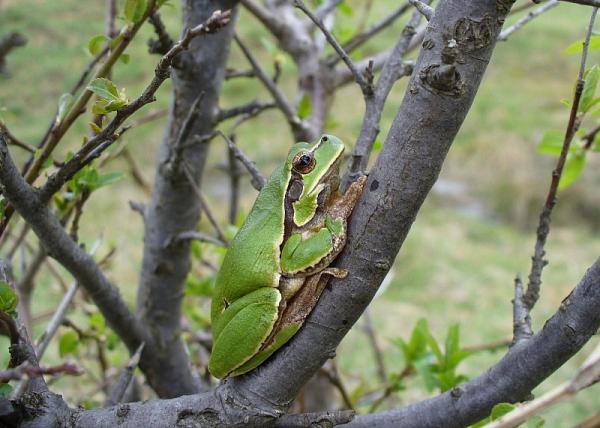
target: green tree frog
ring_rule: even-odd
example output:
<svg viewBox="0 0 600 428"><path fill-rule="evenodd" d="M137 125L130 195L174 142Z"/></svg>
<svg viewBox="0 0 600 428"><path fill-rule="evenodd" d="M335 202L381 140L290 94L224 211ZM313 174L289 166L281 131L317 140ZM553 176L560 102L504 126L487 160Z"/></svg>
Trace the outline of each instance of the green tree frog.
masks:
<svg viewBox="0 0 600 428"><path fill-rule="evenodd" d="M217 378L240 375L255 368L289 340L297 332L316 303L330 276L345 278L347 271L329 266L345 245L347 220L363 190L366 180L365 175L353 182L343 196L339 191L339 170L344 146L341 140L331 135L324 135L314 143L298 143L292 146L284 164L275 170L260 192L246 220L232 241L217 277L211 312L213 346L208 369Z"/></svg>

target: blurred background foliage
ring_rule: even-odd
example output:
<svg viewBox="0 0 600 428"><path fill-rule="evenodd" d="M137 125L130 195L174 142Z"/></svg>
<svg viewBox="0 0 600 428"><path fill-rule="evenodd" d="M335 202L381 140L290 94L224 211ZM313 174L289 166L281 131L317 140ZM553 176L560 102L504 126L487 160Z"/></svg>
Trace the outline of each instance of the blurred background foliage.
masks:
<svg viewBox="0 0 600 428"><path fill-rule="evenodd" d="M459 325L461 346L475 346L511 337L513 279L516 273L528 274L538 216L546 194L555 158L535 152L546 130L565 130L569 110L560 100L571 99L579 57L561 53L570 43L583 37L589 10L563 3L513 35L508 41L499 43L472 108L450 152L441 175L413 227L397 259L386 288L373 303L370 309L389 375L396 380L409 362L398 339L408 340L419 319L426 319L430 333L443 344L449 325ZM0 4L0 32L21 31L29 40L26 46L13 52L8 59L9 77L0 77L0 113L12 133L29 144L36 144L45 132L62 94L71 87L91 58L86 46L90 37L103 32L104 1L84 2L73 0L3 0ZM542 297L532 314L537 331L600 253L600 177L597 173L600 158L591 155L580 179L560 194L547 249L550 265L545 269ZM142 219L130 210L128 201L146 202L148 197L128 175L109 189L100 189L85 207L79 238L89 246L102 236L102 255L115 246L116 250L107 271L133 306L135 300L143 236ZM271 110L238 128L236 141L266 176L282 158L292 140L286 122L278 111ZM337 359L342 377L359 410L369 410L368 392L381 388L376 374L376 364L360 322L341 344ZM269 72L275 59L282 64L282 86L291 99L295 99L295 71L293 62L277 49L275 39L251 16L242 10L237 24L238 31ZM146 24L128 51L131 61L117 64L112 80L133 99L151 79L158 58L147 53L146 41L154 34ZM358 88L351 85L338 92L326 130L341 137L350 148L360 129L363 106ZM152 182L155 157L166 121L166 116L130 130L119 143L128 147L147 180ZM225 143L214 139L202 189L225 228L228 192ZM359 27L375 22L390 11L390 2L347 0L341 8L334 32L342 40ZM552 426L567 426L599 410L593 387L574 400L555 407L544 415ZM34 337L40 334L50 313L62 296L62 290L46 269L39 276L32 310L36 318ZM69 318L103 337L111 346L108 352L109 363L119 368L128 356L105 326L92 305L84 304ZM269 96L260 83L250 79L235 79L224 82L221 104L225 109L258 98L269 102ZM393 401L381 405L406 404L436 392L428 389L424 376L404 377L395 387L401 390ZM473 378L499 359L503 352L477 352L460 363L459 374ZM368 56L391 46L404 25L405 17L356 52L355 58ZM61 378L56 388L75 404L83 396L93 405L95 397L87 383ZM382 122L381 143L403 97L406 80L399 81L388 99ZM86 119L80 119L57 151L62 156L77 146L88 132ZM585 356L586 349L535 391L538 395L570 376ZM171 35L176 38L180 28L180 4L174 0L161 13ZM191 295L201 295L211 288L200 279L211 272L198 264L187 288ZM185 302L192 327L201 326L206 318L205 308L196 298ZM168 107L171 89L167 82L158 92L158 100L136 116ZM64 328L60 351L63 355L90 352L74 349L72 334ZM246 213L257 193L245 182L242 205ZM231 68L248 69L237 47L232 47ZM106 165L105 172L128 172L127 164L119 159ZM44 362L59 362L59 340ZM216 251L206 246L196 246L196 255ZM597 120L592 116L584 127L593 128ZM593 52L588 64L598 63L598 54ZM14 148L13 154L22 161L25 155ZM366 3L373 3L367 16L364 12ZM94 362L85 369L95 372ZM201 227L210 231L203 218ZM221 124L225 132L231 123ZM16 275L22 273L17 262Z"/></svg>

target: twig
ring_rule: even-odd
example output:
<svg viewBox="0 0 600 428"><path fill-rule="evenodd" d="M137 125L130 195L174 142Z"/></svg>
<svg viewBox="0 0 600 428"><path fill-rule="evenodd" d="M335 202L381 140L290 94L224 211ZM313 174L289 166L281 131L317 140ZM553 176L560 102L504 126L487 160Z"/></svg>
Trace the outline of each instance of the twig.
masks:
<svg viewBox="0 0 600 428"><path fill-rule="evenodd" d="M143 190L146 195L151 195L152 191L151 186L144 176L134 157L128 149L124 148L121 153L122 157L126 162L128 164L131 175L135 183Z"/></svg>
<svg viewBox="0 0 600 428"><path fill-rule="evenodd" d="M70 363L64 363L58 366L42 367L35 367L26 362L16 368L0 371L0 383L6 383L12 380L20 380L24 378L30 379L44 375L52 375L65 374L77 376L83 374L83 371L75 365Z"/></svg>
<svg viewBox="0 0 600 428"><path fill-rule="evenodd" d="M434 9L427 4L419 0L408 0L425 18L428 22L429 21L433 18L434 13Z"/></svg>
<svg viewBox="0 0 600 428"><path fill-rule="evenodd" d="M249 70L239 70L228 68L225 72L225 80L228 80L238 78L252 78L256 77L255 71L251 69Z"/></svg>
<svg viewBox="0 0 600 428"><path fill-rule="evenodd" d="M565 2L578 4L588 6L592 6L596 8L600 8L600 1L598 0L560 0Z"/></svg>
<svg viewBox="0 0 600 428"><path fill-rule="evenodd" d="M209 19L195 27L186 31L182 39L173 46L160 60L155 70L155 75L150 83L139 97L118 111L115 117L100 133L90 140L58 171L48 178L40 193L42 200L48 200L67 181L88 162L90 157L96 157L112 144L120 136L118 129L125 120L145 105L154 101L156 91L170 75L170 67L174 58L180 53L188 48L191 40L198 36L215 32L227 25L231 18L231 11L216 11Z"/></svg>
<svg viewBox="0 0 600 428"><path fill-rule="evenodd" d="M202 92L197 95L188 112L180 128L176 139L170 147L169 159L166 162L167 168L171 171L177 170L183 155L184 146L183 142L187 140L192 130L193 125L201 107L201 101L204 95Z"/></svg>
<svg viewBox="0 0 600 428"><path fill-rule="evenodd" d="M79 287L78 283L74 282L70 286L53 315L51 319L48 323L44 332L35 347L36 356L40 359L42 358L48 346L62 322L71 303Z"/></svg>
<svg viewBox="0 0 600 428"><path fill-rule="evenodd" d="M275 102L286 118L293 130L303 130L307 127L298 116L295 110L289 102L284 94L270 77L265 72L260 66L258 62L249 50L237 35L234 35L234 39L242 52L250 64L255 74L264 85L271 95Z"/></svg>
<svg viewBox="0 0 600 428"><path fill-rule="evenodd" d="M345 0L327 0L322 2L317 8L314 13L317 18L321 20L325 19L329 14L333 12L338 5Z"/></svg>
<svg viewBox="0 0 600 428"><path fill-rule="evenodd" d="M105 407L109 407L117 404L122 401L124 395L133 377L135 369L138 365L145 344L143 341L136 351L131 357L128 362L122 370L119 378L111 390L105 402Z"/></svg>
<svg viewBox="0 0 600 428"><path fill-rule="evenodd" d="M24 46L27 42L27 39L21 34L17 32L13 32L0 39L0 74L6 74L6 57L13 49Z"/></svg>
<svg viewBox="0 0 600 428"><path fill-rule="evenodd" d="M170 239L165 243L165 248L176 244L182 241L192 240L196 240L201 242L210 243L225 248L229 246L226 242L199 231L189 231L185 232L182 232L178 234Z"/></svg>
<svg viewBox="0 0 600 428"><path fill-rule="evenodd" d="M185 160L183 160L183 169L189 183L199 200L203 210L212 226L215 230L219 239L227 244L228 241L223 231L216 220L202 193L200 189L196 183L192 174L191 169Z"/></svg>
<svg viewBox="0 0 600 428"><path fill-rule="evenodd" d="M354 36L347 42L343 46L344 49L348 54L353 51L374 36L392 24L401 16L411 9L411 4L407 1L393 12L366 30ZM339 55L332 55L326 59L326 63L330 66L333 66L341 59Z"/></svg>
<svg viewBox="0 0 600 428"><path fill-rule="evenodd" d="M369 307L363 312L363 321L364 331L370 343L377 369L377 373L381 382L386 385L388 381L387 371L385 365L383 357L383 353L377 339L376 332L374 328Z"/></svg>
<svg viewBox="0 0 600 428"><path fill-rule="evenodd" d="M339 392L346 407L351 410L354 410L354 407L349 395L340 377L336 366L333 360L332 363L329 367L323 366L320 371L326 376L329 381Z"/></svg>
<svg viewBox="0 0 600 428"><path fill-rule="evenodd" d="M514 281L514 298L512 302L513 304L513 335L512 346L523 340L529 339L533 334L529 310L524 301L524 293L522 281L520 275L517 274Z"/></svg>
<svg viewBox="0 0 600 428"><path fill-rule="evenodd" d="M276 103L266 103L255 100L246 104L228 109L220 110L216 117L215 122L221 122L233 118L237 116L251 114L255 115L265 110L270 109L276 107Z"/></svg>
<svg viewBox="0 0 600 428"><path fill-rule="evenodd" d="M422 20L422 14L418 11L414 11L392 51L386 59L374 90L374 96L366 99L366 109L359 135L353 150L348 172L345 176L342 187L344 189L366 168L372 149L380 129L381 116L385 102L393 86L400 76L412 73L412 66L408 66L402 61L409 49L416 32L417 27ZM425 0L428 4L430 0ZM375 68L374 64L371 68Z"/></svg>
<svg viewBox="0 0 600 428"><path fill-rule="evenodd" d="M589 150L594 142L596 136L600 131L600 125L598 125L582 137L582 140L585 141L584 150Z"/></svg>
<svg viewBox="0 0 600 428"><path fill-rule="evenodd" d="M163 55L167 53L171 48L174 44L174 42L168 33L164 25L158 12L155 12L149 16L149 22L151 23L158 38L157 40L151 38L148 42L149 50L150 53Z"/></svg>
<svg viewBox="0 0 600 428"><path fill-rule="evenodd" d="M230 224L235 224L237 219L239 206L240 194L240 179L242 175L240 168L239 162L236 157L234 151L228 147L227 154L228 167L227 170L230 180L229 216L228 216ZM235 135L231 134L230 142L234 143L235 139Z"/></svg>
<svg viewBox="0 0 600 428"><path fill-rule="evenodd" d="M246 155L242 152L236 144L221 131L217 131L220 136L224 139L228 146L230 151L232 151L237 159L241 162L248 171L252 178L251 183L256 190L261 190L264 185L266 181L265 177L263 176L257 168L255 163Z"/></svg>
<svg viewBox="0 0 600 428"><path fill-rule="evenodd" d="M512 344L512 338L506 338L495 341L487 343L472 345L463 347L462 350L470 353L474 352L491 351L495 351L501 349L506 348Z"/></svg>
<svg viewBox="0 0 600 428"><path fill-rule="evenodd" d="M0 121L0 131L4 132L8 140L8 143L15 146L20 148L32 154L34 154L36 150L35 148L17 139L8 129L4 123Z"/></svg>
<svg viewBox="0 0 600 428"><path fill-rule="evenodd" d="M502 417L491 423L485 426L485 428L504 428L515 427L530 417L555 404L567 398L575 395L581 390L594 384L599 380L600 374L600 345L598 345L587 359L577 371L574 377L569 381L565 383L534 400L526 403Z"/></svg>
<svg viewBox="0 0 600 428"><path fill-rule="evenodd" d="M321 31L327 40L335 50L350 70L353 75L355 80L360 87L364 95L368 96L372 95L373 91L372 83L367 80L363 74L359 72L354 63L343 48L328 29L324 26L322 21L311 12L306 6L302 0L294 0L294 5L305 13Z"/></svg>
<svg viewBox="0 0 600 428"><path fill-rule="evenodd" d="M553 8L559 4L558 0L551 0L544 4L540 7L530 12L519 20L509 27L503 30L498 37L498 41L506 41L510 35L523 27L537 17Z"/></svg>
<svg viewBox="0 0 600 428"><path fill-rule="evenodd" d="M594 8L592 12L583 48L577 81L568 123L561 152L555 168L552 174L552 178L545 204L539 218L539 222L536 234L537 235L530 273L528 279L528 285L524 300L530 311L533 307L538 299L541 285L541 277L543 268L548 262L544 258L545 252L544 248L550 229L551 213L557 201L557 197L558 187L571 143L579 125L577 118L578 110L584 85L584 75L589 45L598 8Z"/></svg>

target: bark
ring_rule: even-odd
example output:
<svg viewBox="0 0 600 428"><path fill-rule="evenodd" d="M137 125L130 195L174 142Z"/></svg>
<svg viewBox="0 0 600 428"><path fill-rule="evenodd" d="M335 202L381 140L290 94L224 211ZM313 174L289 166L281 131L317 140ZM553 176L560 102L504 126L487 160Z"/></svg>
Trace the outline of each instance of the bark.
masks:
<svg viewBox="0 0 600 428"><path fill-rule="evenodd" d="M199 186L207 154L208 142L194 143L196 137L206 135L212 131L218 103L221 84L224 76L234 24L230 23L227 27L217 33L192 41L189 51L182 53L173 74L173 98L171 103L168 126L160 150L152 199L145 212L145 230L143 262L138 294L138 315L157 342L156 359L161 363L144 372L160 397L172 397L197 392L202 388L196 377L192 375L188 355L179 333L184 283L190 267L190 242L186 240L170 246L164 245L180 233L196 229L200 216L200 203L196 197L183 168L187 166ZM183 5L184 28L189 28L204 22L216 10L232 9L238 1L232 0L184 0ZM180 132L189 113L199 96L200 100L184 139L179 138ZM181 151L174 146L182 147Z"/></svg>

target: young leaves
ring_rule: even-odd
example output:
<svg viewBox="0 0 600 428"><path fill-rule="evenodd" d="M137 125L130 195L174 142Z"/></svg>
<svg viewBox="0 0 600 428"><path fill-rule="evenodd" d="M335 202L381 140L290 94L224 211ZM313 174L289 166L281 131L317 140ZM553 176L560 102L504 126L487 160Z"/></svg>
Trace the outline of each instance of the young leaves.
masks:
<svg viewBox="0 0 600 428"><path fill-rule="evenodd" d="M78 334L74 331L70 330L65 333L60 337L59 342L59 354L61 358L69 354L77 354L79 346L79 339Z"/></svg>
<svg viewBox="0 0 600 428"><path fill-rule="evenodd" d="M456 324L449 327L445 342L443 351L430 331L426 320L420 319L414 328L408 343L401 339L394 341L404 354L406 370L415 370L422 378L428 391L438 388L443 392L452 388L465 380L465 376L457 374L456 370L459 363L472 354L460 349L459 328Z"/></svg>
<svg viewBox="0 0 600 428"><path fill-rule="evenodd" d="M105 44L110 40L106 35L100 34L91 37L88 42L88 50L92 56L96 56L101 52Z"/></svg>
<svg viewBox="0 0 600 428"><path fill-rule="evenodd" d="M9 284L4 281L0 281L0 310L8 314L13 317L17 316L16 315L16 310L18 302L18 298L16 294Z"/></svg>
<svg viewBox="0 0 600 428"><path fill-rule="evenodd" d="M126 97L124 91L119 91L113 82L104 78L97 78L90 83L86 88L98 96L99 100L93 105L92 110L93 114L103 115L113 111L116 111L125 106L130 102Z"/></svg>
<svg viewBox="0 0 600 428"><path fill-rule="evenodd" d="M147 0L126 0L124 7L124 17L126 22L135 24L141 21L143 17L147 7Z"/></svg>
<svg viewBox="0 0 600 428"><path fill-rule="evenodd" d="M579 111L583 113L587 112L595 105L600 101L600 97L596 98L595 96L598 83L600 76L600 68L598 65L594 65L591 69L588 70L585 76L584 86L579 105Z"/></svg>

